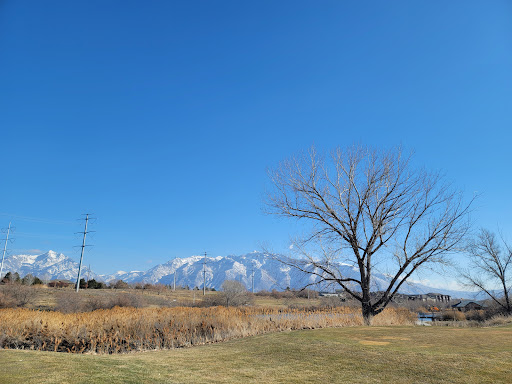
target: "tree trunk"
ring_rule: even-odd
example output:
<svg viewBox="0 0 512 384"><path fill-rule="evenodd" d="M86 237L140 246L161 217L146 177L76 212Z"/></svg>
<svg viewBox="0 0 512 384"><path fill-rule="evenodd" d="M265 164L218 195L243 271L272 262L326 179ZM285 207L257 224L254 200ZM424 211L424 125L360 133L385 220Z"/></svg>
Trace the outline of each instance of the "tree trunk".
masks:
<svg viewBox="0 0 512 384"><path fill-rule="evenodd" d="M373 311L369 308L363 304L362 308L362 312L364 323L364 325L369 326L371 325L373 317Z"/></svg>
<svg viewBox="0 0 512 384"><path fill-rule="evenodd" d="M361 303L362 307L362 312L364 323L366 326L370 326L372 322L373 317L375 316L375 312L372 308L370 301L368 300L369 301L364 301Z"/></svg>
<svg viewBox="0 0 512 384"><path fill-rule="evenodd" d="M508 315L511 315L512 313L512 307L508 293L507 289L505 289L505 297L506 311Z"/></svg>
<svg viewBox="0 0 512 384"><path fill-rule="evenodd" d="M371 301L371 294L369 284L366 284L367 277L364 273L365 272L364 268L361 272L361 281L364 283L361 285L362 295L362 300L361 302L363 319L366 326L371 326L372 319L375 314L372 308Z"/></svg>

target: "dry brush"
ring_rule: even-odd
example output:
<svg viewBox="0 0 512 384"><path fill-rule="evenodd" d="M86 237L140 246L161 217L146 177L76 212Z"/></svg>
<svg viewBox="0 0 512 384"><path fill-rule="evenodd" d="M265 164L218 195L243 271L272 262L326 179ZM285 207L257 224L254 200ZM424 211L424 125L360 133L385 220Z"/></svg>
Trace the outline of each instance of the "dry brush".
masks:
<svg viewBox="0 0 512 384"><path fill-rule="evenodd" d="M276 331L363 325L363 319L359 311L351 308L343 307L312 311L298 310L282 310L258 308L226 308L222 307L200 308L124 308L116 307L112 309L104 309L83 313L73 313L47 312L25 309L0 309L0 348L6 348L78 353L118 353L147 350L176 348L221 341ZM407 310L389 308L374 319L374 325L389 325L412 324L416 315Z"/></svg>

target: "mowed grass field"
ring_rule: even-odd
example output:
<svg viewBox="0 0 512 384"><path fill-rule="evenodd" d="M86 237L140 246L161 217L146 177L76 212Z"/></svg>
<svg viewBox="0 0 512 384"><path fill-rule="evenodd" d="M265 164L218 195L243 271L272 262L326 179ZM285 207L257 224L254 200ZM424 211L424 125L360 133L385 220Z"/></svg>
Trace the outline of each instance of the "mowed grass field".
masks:
<svg viewBox="0 0 512 384"><path fill-rule="evenodd" d="M275 333L190 348L117 355L75 355L63 353L5 350L0 350L0 383L261 383L501 383L512 383L512 325L499 327L482 328L421 327L417 326L371 327L353 327L310 330Z"/></svg>

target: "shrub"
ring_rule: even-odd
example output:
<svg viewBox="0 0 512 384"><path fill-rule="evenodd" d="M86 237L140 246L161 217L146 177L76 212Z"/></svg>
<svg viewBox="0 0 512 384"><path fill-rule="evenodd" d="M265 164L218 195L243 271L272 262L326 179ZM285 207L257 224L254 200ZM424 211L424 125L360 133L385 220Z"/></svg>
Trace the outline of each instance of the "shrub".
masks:
<svg viewBox="0 0 512 384"><path fill-rule="evenodd" d="M111 283L111 287L113 287L115 289L128 289L129 287L129 285L125 282L122 280L118 280L118 281L113 284L113 286Z"/></svg>
<svg viewBox="0 0 512 384"><path fill-rule="evenodd" d="M485 321L485 326L501 326L505 325L512 324L512 316L508 315L497 315L492 317Z"/></svg>
<svg viewBox="0 0 512 384"><path fill-rule="evenodd" d="M60 288L65 288L70 286L74 286L74 284L67 281L57 280L53 280L55 281L50 281L48 284L49 287Z"/></svg>
<svg viewBox="0 0 512 384"><path fill-rule="evenodd" d="M271 293L270 292L265 290L260 290L262 291L255 292L255 294L253 295L260 297L270 297L271 295Z"/></svg>
<svg viewBox="0 0 512 384"><path fill-rule="evenodd" d="M17 306L15 300L11 297L1 292L0 293L0 308L13 308Z"/></svg>
<svg viewBox="0 0 512 384"><path fill-rule="evenodd" d="M87 288L90 289L103 289L107 288L106 284L102 282L99 282L94 279L92 279L87 282Z"/></svg>
<svg viewBox="0 0 512 384"><path fill-rule="evenodd" d="M318 292L314 290L306 289L305 289L298 291L294 292L296 297L305 298L315 299L318 298Z"/></svg>
<svg viewBox="0 0 512 384"><path fill-rule="evenodd" d="M484 321L486 318L486 316L485 311L481 310L472 310L465 313L465 316L467 320L479 321L480 322Z"/></svg>
<svg viewBox="0 0 512 384"><path fill-rule="evenodd" d="M124 294L119 294L110 299L109 303L109 307L112 308L117 306L120 307L128 307L139 308L144 306L144 301L143 297L138 294L122 293Z"/></svg>
<svg viewBox="0 0 512 384"><path fill-rule="evenodd" d="M442 320L447 321L465 321L466 317L464 313L460 311L454 310L447 310L443 311L441 316Z"/></svg>
<svg viewBox="0 0 512 384"><path fill-rule="evenodd" d="M57 297L57 303L55 310L62 313L76 313L89 312L101 309L110 309L116 307L128 307L139 308L145 306L145 301L140 295L136 294L124 293L116 294L111 297L105 297L93 296L85 297L81 294L73 291L61 292Z"/></svg>
<svg viewBox="0 0 512 384"><path fill-rule="evenodd" d="M56 297L56 303L55 310L59 312L66 313L75 313L84 311L84 301L81 295L73 291L60 292Z"/></svg>
<svg viewBox="0 0 512 384"><path fill-rule="evenodd" d="M84 278L81 278L79 282L79 288L81 289L85 289L87 288L87 284ZM76 284L75 282L74 287L76 290Z"/></svg>
<svg viewBox="0 0 512 384"><path fill-rule="evenodd" d="M22 307L32 302L34 295L34 288L17 283L11 283L13 284L8 284L2 287L1 292L5 298L3 298L4 304L8 307Z"/></svg>
<svg viewBox="0 0 512 384"><path fill-rule="evenodd" d="M278 291L275 289L274 288L271 292L271 297L276 298L274 299L290 298L294 297L294 293L293 292L288 290L286 291Z"/></svg>

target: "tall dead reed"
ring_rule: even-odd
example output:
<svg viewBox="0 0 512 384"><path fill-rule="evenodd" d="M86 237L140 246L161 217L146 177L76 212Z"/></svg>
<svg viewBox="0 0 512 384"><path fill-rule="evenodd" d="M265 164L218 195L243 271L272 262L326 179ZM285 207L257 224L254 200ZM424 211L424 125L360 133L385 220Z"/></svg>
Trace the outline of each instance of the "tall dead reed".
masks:
<svg viewBox="0 0 512 384"><path fill-rule="evenodd" d="M343 307L310 311L306 310L283 310L247 307L241 308L225 307L195 308L125 308L116 307L112 309L102 309L91 312L73 313L46 312L26 309L0 309L0 347L78 353L94 352L107 354L157 349L168 349L215 342L276 331L363 325L363 320L359 310ZM389 308L375 318L375 325L402 324L412 324L411 316L408 310Z"/></svg>

